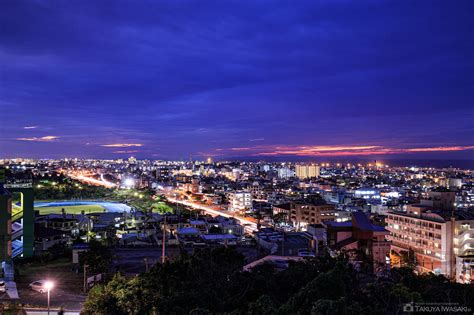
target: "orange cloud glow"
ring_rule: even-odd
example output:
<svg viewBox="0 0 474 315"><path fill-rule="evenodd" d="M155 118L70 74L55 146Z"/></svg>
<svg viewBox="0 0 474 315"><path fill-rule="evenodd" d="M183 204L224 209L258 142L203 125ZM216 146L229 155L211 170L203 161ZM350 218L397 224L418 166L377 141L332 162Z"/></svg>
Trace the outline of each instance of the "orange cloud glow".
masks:
<svg viewBox="0 0 474 315"><path fill-rule="evenodd" d="M417 148L407 149L407 152L430 152L449 151L461 151L465 150L474 149L474 146L454 146L450 147L442 147L422 148Z"/></svg>
<svg viewBox="0 0 474 315"><path fill-rule="evenodd" d="M296 156L304 156L308 157L315 156L331 157L344 156L357 156L380 155L397 154L423 152L437 152L460 151L474 149L474 146L455 146L419 148L395 148L373 145L359 145L355 146L347 145L325 146L277 146L257 146L249 148L235 148L217 149L215 150L221 152L226 155L230 155L236 151L245 151L252 156L283 156L287 155Z"/></svg>

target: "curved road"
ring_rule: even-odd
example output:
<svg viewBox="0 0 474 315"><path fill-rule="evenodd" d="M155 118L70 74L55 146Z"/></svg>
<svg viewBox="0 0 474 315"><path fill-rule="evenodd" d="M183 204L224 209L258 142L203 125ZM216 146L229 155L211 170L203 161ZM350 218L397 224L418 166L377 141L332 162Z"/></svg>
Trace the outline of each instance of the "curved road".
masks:
<svg viewBox="0 0 474 315"><path fill-rule="evenodd" d="M206 212L217 216L218 215L226 217L233 218L239 221L243 224L247 224L249 229L253 231L257 231L257 223L251 220L251 218L246 218L238 216L221 211L213 209L211 207L204 205L190 202L176 199L172 197L168 196L167 195L167 200L174 203L178 203L196 209L202 210Z"/></svg>

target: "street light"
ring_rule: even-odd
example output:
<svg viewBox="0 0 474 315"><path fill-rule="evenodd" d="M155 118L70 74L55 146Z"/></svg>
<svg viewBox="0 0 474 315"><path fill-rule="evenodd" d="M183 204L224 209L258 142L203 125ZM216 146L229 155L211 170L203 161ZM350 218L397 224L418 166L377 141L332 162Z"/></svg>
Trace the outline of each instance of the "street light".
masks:
<svg viewBox="0 0 474 315"><path fill-rule="evenodd" d="M46 281L44 285L44 287L47 291L48 307L48 315L50 314L50 292L54 287L54 283L51 281Z"/></svg>

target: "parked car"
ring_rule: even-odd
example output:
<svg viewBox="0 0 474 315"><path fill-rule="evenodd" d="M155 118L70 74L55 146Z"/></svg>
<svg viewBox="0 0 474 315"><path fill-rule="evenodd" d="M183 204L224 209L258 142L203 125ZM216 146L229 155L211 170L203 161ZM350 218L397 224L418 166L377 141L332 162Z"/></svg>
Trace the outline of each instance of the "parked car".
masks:
<svg viewBox="0 0 474 315"><path fill-rule="evenodd" d="M46 280L40 280L33 282L29 284L30 289L36 291L40 293L46 293L47 291L47 289L45 285L48 281Z"/></svg>
<svg viewBox="0 0 474 315"><path fill-rule="evenodd" d="M6 287L6 283L2 280L0 280L0 293L5 293L7 289Z"/></svg>

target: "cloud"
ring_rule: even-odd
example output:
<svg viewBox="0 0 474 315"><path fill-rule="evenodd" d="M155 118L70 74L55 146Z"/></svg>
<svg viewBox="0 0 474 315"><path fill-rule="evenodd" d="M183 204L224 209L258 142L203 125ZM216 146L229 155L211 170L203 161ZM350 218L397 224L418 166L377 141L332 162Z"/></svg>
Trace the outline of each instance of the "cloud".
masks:
<svg viewBox="0 0 474 315"><path fill-rule="evenodd" d="M24 126L23 129L35 129L38 127L36 126Z"/></svg>
<svg viewBox="0 0 474 315"><path fill-rule="evenodd" d="M57 136L44 136L42 137L34 137L22 138L18 138L15 140L25 141L42 142L47 142L54 141L60 138Z"/></svg>
<svg viewBox="0 0 474 315"><path fill-rule="evenodd" d="M348 145L344 146L282 146L268 147L268 149L261 152L254 153L254 155L259 156L274 156L283 155L306 156L330 156L353 155L367 155L374 154L374 152L380 152L385 149L379 146L353 146Z"/></svg>
<svg viewBox="0 0 474 315"><path fill-rule="evenodd" d="M474 149L474 146L453 146L449 147L434 147L422 148L418 148L406 149L407 152L436 152L455 151L462 151L467 150Z"/></svg>
<svg viewBox="0 0 474 315"><path fill-rule="evenodd" d="M120 151L115 151L112 153L121 154L127 154L140 152L137 150L118 150Z"/></svg>
<svg viewBox="0 0 474 315"><path fill-rule="evenodd" d="M209 157L216 157L223 156L223 154L216 153L202 152L198 152L197 154L198 156Z"/></svg>
<svg viewBox="0 0 474 315"><path fill-rule="evenodd" d="M263 138L258 138L254 139L249 139L250 142L262 141L266 140Z"/></svg>
<svg viewBox="0 0 474 315"><path fill-rule="evenodd" d="M274 146L257 146L250 148L220 148L214 150L226 155L230 155L235 154L235 151L244 151L252 156L290 156L311 157L326 156L324 157L351 156L387 155L396 154L401 154L427 152L446 152L472 150L474 146L444 146L417 148L397 148L374 145L370 145L364 146L360 145L356 146L345 145L325 146L296 146L276 145Z"/></svg>
<svg viewBox="0 0 474 315"><path fill-rule="evenodd" d="M248 151L253 149L254 148L246 147L232 147L234 148L220 149L216 149L216 151Z"/></svg>
<svg viewBox="0 0 474 315"><path fill-rule="evenodd" d="M142 147L143 145L144 144L134 143L118 143L114 144L105 144L100 146L105 147L120 148L133 147Z"/></svg>

